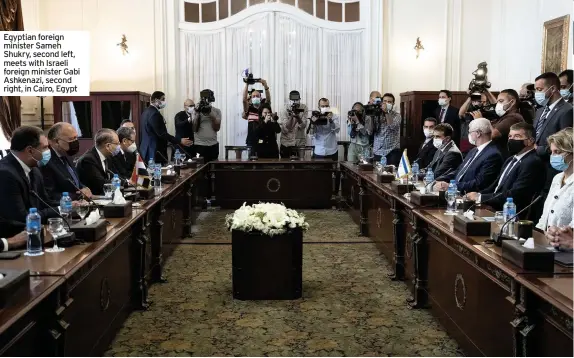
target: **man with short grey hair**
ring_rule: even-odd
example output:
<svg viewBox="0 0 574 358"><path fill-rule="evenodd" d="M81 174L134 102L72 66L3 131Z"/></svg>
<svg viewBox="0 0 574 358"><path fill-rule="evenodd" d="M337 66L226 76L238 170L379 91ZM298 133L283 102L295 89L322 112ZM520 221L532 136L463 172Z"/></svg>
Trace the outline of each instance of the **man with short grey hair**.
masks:
<svg viewBox="0 0 574 358"><path fill-rule="evenodd" d="M194 139L193 118L195 115L195 110L194 101L191 99L185 99L183 106L183 111L178 112L175 116L174 121L175 122L176 138L189 138L193 143ZM188 157L195 157L195 150L193 144L187 146L181 145L177 147L180 151L184 151L184 154Z"/></svg>
<svg viewBox="0 0 574 358"><path fill-rule="evenodd" d="M470 122L469 127L468 137L471 144L477 146L468 153L463 162L453 174L445 179L448 180L455 180L457 184L457 188L461 195L470 192L479 192L490 186L497 179L503 163L503 158L497 147L492 141L492 127L489 121L484 118L478 118ZM440 181L435 184L435 189L440 190L447 190L449 183L446 181Z"/></svg>

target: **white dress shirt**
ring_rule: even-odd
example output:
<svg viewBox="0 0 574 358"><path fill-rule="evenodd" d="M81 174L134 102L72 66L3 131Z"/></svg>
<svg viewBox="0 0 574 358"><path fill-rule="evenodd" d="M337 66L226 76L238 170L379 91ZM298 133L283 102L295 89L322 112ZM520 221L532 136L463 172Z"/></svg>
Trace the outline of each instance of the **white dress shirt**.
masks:
<svg viewBox="0 0 574 358"><path fill-rule="evenodd" d="M518 163L520 163L521 159L527 154L534 149L531 149L521 154L517 155L514 156L515 162L511 165L509 164L504 170L499 180L495 190L494 192L496 193L500 186L502 181L505 177L509 175L509 174Z"/></svg>
<svg viewBox="0 0 574 358"><path fill-rule="evenodd" d="M100 159L102 166L105 172L106 170L106 158L96 147L96 150Z"/></svg>
<svg viewBox="0 0 574 358"><path fill-rule="evenodd" d="M28 180L29 180L29 173L31 172L31 168L28 166L15 155L14 156L20 164L21 165Z"/></svg>
<svg viewBox="0 0 574 358"><path fill-rule="evenodd" d="M574 175L570 175L562 187L562 181L564 177L564 172L558 174L554 177L547 197L544 204L543 213L536 227L542 230L546 231L549 226L555 226L560 227L567 226L574 227L573 213L574 201Z"/></svg>

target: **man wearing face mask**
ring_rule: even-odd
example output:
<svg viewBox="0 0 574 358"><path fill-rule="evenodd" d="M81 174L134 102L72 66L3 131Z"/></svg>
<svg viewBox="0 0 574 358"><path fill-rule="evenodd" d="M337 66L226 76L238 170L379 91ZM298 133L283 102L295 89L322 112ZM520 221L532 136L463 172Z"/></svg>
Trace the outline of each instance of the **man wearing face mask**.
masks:
<svg viewBox="0 0 574 358"><path fill-rule="evenodd" d="M47 165L51 159L51 153L48 140L40 128L29 126L23 126L16 129L13 133L11 140L10 154L0 160L0 197L3 201L3 205L0 205L0 219L14 222L25 223L29 209L33 207L37 208L44 224L48 218L59 217L56 213L37 198L35 193L47 204L58 207L58 203L51 200L46 192L42 175L38 168Z"/></svg>
<svg viewBox="0 0 574 358"><path fill-rule="evenodd" d="M387 164L396 166L399 164L402 154L400 150L400 134L401 116L395 108L395 98L393 94L389 93L384 93L381 104L382 108L382 117L373 119L373 124L374 140L373 145L374 161L379 162L383 156L386 156Z"/></svg>
<svg viewBox="0 0 574 358"><path fill-rule="evenodd" d="M473 148L468 139L468 127L470 123L474 118L473 113L480 112L476 109L496 102L496 98L487 90L481 93L480 96L473 94L468 90L469 97L467 99L459 109L459 117L461 120L461 128L460 149L464 156ZM481 114L477 118L482 116Z"/></svg>
<svg viewBox="0 0 574 358"><path fill-rule="evenodd" d="M121 151L118 135L112 129L102 128L96 134L94 139L95 146L84 154L79 160L77 164L77 170L80 182L90 188L91 192L95 195L104 195L103 187L111 178L111 169L113 168L110 162L112 157L118 155Z"/></svg>
<svg viewBox="0 0 574 358"><path fill-rule="evenodd" d="M77 200L83 197L91 198L92 194L89 188L83 185L79 180L79 176L73 163L73 157L79 152L79 144L77 131L70 123L62 122L58 122L52 126L48 132L48 140L50 145L51 159L46 166L40 168L42 173L47 193L52 200L56 201L60 200L63 192L68 192L72 200ZM82 189L79 192L77 188Z"/></svg>
<svg viewBox="0 0 574 358"><path fill-rule="evenodd" d="M369 141L372 128L371 118L364 115L364 106L359 101L353 105L348 117L347 131L350 138L350 143L347 161L356 162L359 160L359 155L363 154L370 145Z"/></svg>
<svg viewBox="0 0 574 358"><path fill-rule="evenodd" d="M416 160L420 168L426 168L432 161L437 150L437 147L434 146L433 139L433 135L434 129L436 125L436 118L429 117L424 120L423 125L423 132L425 137L425 141L421 144Z"/></svg>
<svg viewBox="0 0 574 358"><path fill-rule="evenodd" d="M560 86L560 93L563 99L567 102L571 104L573 103L573 70L567 69L559 74Z"/></svg>
<svg viewBox="0 0 574 358"><path fill-rule="evenodd" d="M436 109L435 113L435 117L439 124L444 123L450 124L454 132L452 140L459 146L460 145L461 121L459 117L459 109L455 107L451 106L452 95L451 91L447 90L441 90L439 93L439 98L438 100L439 108Z"/></svg>
<svg viewBox="0 0 574 358"><path fill-rule="evenodd" d="M518 111L518 106L519 100L518 93L512 89L505 89L499 93L495 110L496 114L499 118L491 121L493 127L492 138L493 141L497 146L504 159L508 158L509 154L507 150L507 145L510 129L511 126L517 123L524 122L524 119Z"/></svg>
<svg viewBox="0 0 574 358"><path fill-rule="evenodd" d="M517 207L517 212L529 205L532 200L540 191L544 184L546 174L544 165L534 150L534 127L530 124L523 122L511 125L509 133L507 145L509 154L512 156L506 160L498 177L490 186L479 192L472 192L467 194L467 198L479 202L486 202L496 210L502 210L507 198L512 197ZM526 219L529 212L525 212L521 218ZM537 211L532 209L529 211L533 213Z"/></svg>
<svg viewBox="0 0 574 358"><path fill-rule="evenodd" d="M542 74L535 79L535 100L541 107L537 110L534 125L536 133L536 141L535 145L537 154L539 155L543 163L548 163L545 190L545 194L550 187L552 179L558 172L549 165L549 152L547 142L547 138L551 135L558 132L563 129L572 126L573 114L573 106L562 99L559 91L560 85L560 81L557 75L551 72L547 72Z"/></svg>
<svg viewBox="0 0 574 358"><path fill-rule="evenodd" d="M184 103L184 110L177 113L174 119L175 123L176 134L176 138L189 138L192 142L194 141L193 120L195 113L195 105L193 99L186 99ZM185 154L188 158L195 157L195 150L193 145L189 146L176 146L176 149L184 150Z"/></svg>
<svg viewBox="0 0 574 358"><path fill-rule="evenodd" d="M432 169L434 174L435 180L445 180L454 173L463 160L462 154L452 139L453 131L452 127L446 123L436 125L433 130L433 135L432 144L437 149L431 162L425 169Z"/></svg>
<svg viewBox="0 0 574 358"><path fill-rule="evenodd" d="M140 130L141 136L140 153L146 164L152 157L156 163L166 164L167 152L167 148L168 142L174 144L180 144L184 146L190 146L194 142L189 138L183 138L179 139L171 135L167 131L166 122L163 115L158 111L166 107L165 93L156 90L151 96L150 105L143 112L141 118Z"/></svg>
<svg viewBox="0 0 574 358"><path fill-rule="evenodd" d="M491 141L492 133L492 127L489 121L484 118L477 118L470 123L469 128L469 141L477 147L470 151L461 164L453 174L445 175L435 184L435 190L446 191L449 185L448 181L453 180L457 181L457 187L461 194L465 194L468 192L478 192L485 189L495 181L499 173L503 163L502 156L498 150L497 146Z"/></svg>
<svg viewBox="0 0 574 358"><path fill-rule="evenodd" d="M314 158L323 158L330 159L334 161L338 161L338 135L340 131L340 125L338 116L333 114L330 107L329 100L325 98L321 98L319 101L319 108L322 116L326 116L327 120L324 124L322 121L319 125L319 117L313 116L311 117L310 132L312 136L314 145Z"/></svg>
<svg viewBox="0 0 574 358"><path fill-rule="evenodd" d="M306 146L307 142L306 134L306 130L308 123L308 119L306 118L307 110L307 106L301 102L301 97L299 92L294 90L289 93L289 103L279 112L279 124L281 128L280 143L280 152L281 158L288 158L292 155L297 156L298 154L293 148L295 147Z"/></svg>
<svg viewBox="0 0 574 358"><path fill-rule="evenodd" d="M246 141L246 146L251 146L254 152L257 145L257 137L255 131L259 123L259 115L261 107L264 104L271 105L271 98L269 88L265 79L261 79L260 82L264 89L266 98L262 98L261 92L257 90L254 90L249 94L249 84L246 82L243 94L243 113L242 118L248 121L248 129Z"/></svg>
<svg viewBox="0 0 574 358"><path fill-rule="evenodd" d="M136 160L136 156L137 146L135 140L135 131L130 128L123 127L123 128L118 129L117 133L120 144L120 152L108 160L110 165L109 170L114 173L118 174L122 178L129 178L131 177Z"/></svg>

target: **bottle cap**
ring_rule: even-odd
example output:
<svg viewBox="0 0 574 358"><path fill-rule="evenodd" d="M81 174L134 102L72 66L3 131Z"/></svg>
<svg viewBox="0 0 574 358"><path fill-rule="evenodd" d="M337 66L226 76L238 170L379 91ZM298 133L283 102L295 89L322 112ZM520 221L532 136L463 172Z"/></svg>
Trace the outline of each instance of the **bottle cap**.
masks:
<svg viewBox="0 0 574 358"><path fill-rule="evenodd" d="M69 196L69 193L68 192L64 192L63 191L62 196Z"/></svg>
<svg viewBox="0 0 574 358"><path fill-rule="evenodd" d="M513 198L509 197L508 199L507 197L507 202L513 202Z"/></svg>
<svg viewBox="0 0 574 358"><path fill-rule="evenodd" d="M114 178L118 178L118 174L114 174Z"/></svg>
<svg viewBox="0 0 574 358"><path fill-rule="evenodd" d="M31 213L36 213L37 212L37 208L30 208L29 211Z"/></svg>
<svg viewBox="0 0 574 358"><path fill-rule="evenodd" d="M457 182L454 180L450 180L451 185L452 184L455 184Z"/></svg>

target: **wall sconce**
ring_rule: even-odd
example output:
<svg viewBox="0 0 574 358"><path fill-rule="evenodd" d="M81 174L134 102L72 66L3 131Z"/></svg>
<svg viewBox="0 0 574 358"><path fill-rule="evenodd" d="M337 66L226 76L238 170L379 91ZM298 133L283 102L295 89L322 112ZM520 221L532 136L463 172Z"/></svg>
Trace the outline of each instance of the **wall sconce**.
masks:
<svg viewBox="0 0 574 358"><path fill-rule="evenodd" d="M423 50L424 50L424 48L420 39L420 37L417 37L416 43L414 48L416 52L416 58L418 59L420 55L420 51Z"/></svg>
<svg viewBox="0 0 574 358"><path fill-rule="evenodd" d="M116 45L119 46L121 50L123 55L125 55L129 53L128 50L127 39L125 35L123 33L121 42Z"/></svg>

